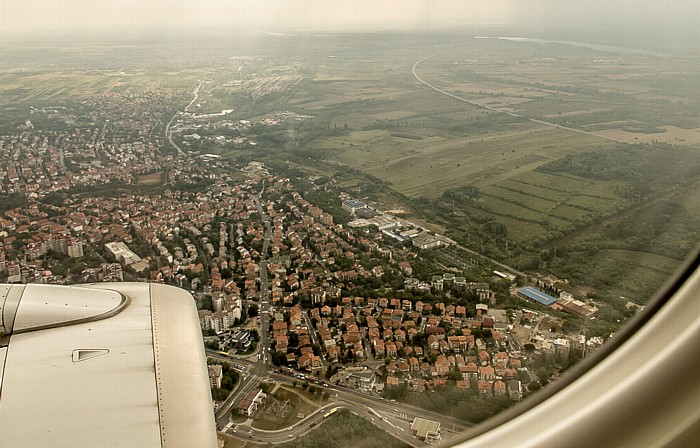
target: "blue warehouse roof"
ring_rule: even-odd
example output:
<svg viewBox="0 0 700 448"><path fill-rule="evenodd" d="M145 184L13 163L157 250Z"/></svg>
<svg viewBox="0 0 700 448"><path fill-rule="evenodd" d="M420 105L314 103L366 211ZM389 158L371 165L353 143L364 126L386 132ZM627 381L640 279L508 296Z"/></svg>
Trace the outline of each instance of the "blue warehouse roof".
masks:
<svg viewBox="0 0 700 448"><path fill-rule="evenodd" d="M520 289L519 293L528 298L544 305L549 306L556 302L558 299L543 292L542 292L535 288L530 286L527 286Z"/></svg>
<svg viewBox="0 0 700 448"><path fill-rule="evenodd" d="M352 208L362 208L366 206L367 205L363 202L358 200L353 199L347 200L342 203Z"/></svg>

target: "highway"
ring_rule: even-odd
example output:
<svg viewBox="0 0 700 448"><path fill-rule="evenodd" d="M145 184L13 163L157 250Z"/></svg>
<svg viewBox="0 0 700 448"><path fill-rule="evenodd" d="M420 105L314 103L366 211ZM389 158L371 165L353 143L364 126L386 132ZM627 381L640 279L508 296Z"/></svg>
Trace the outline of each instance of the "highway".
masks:
<svg viewBox="0 0 700 448"><path fill-rule="evenodd" d="M485 109L496 112L507 114L514 117L527 119L532 122L555 128L593 136L603 139L609 140L622 143L628 143L633 144L633 142L578 129L569 127L546 121L536 119L512 112L494 107L477 103L477 102L466 99L441 89L429 83L421 78L417 73L417 67L423 62L437 55L433 54L418 61L413 65L412 72L415 78L422 84L439 93L469 104L479 108Z"/></svg>
<svg viewBox="0 0 700 448"><path fill-rule="evenodd" d="M215 413L217 428L222 429L230 420L231 411L236 412L235 407L248 393L258 386L260 379L258 375L254 373L248 374L240 374L237 385L229 396L217 409Z"/></svg>
<svg viewBox="0 0 700 448"><path fill-rule="evenodd" d="M168 141L178 152L181 156L186 157L187 155L174 141L172 138L171 126L173 122L176 118L180 112L176 112L167 124L165 132L165 136Z"/></svg>
<svg viewBox="0 0 700 448"><path fill-rule="evenodd" d="M249 439L262 443L281 443L286 441L300 436L313 429L324 420L323 415L334 407L344 407L371 421L375 425L412 446L423 446L424 444L414 438L410 430L410 425L415 416L441 422L441 432L447 441L452 436L465 430L474 424L404 403L382 399L353 389L333 386L323 386L317 383L313 385L329 393L332 401L289 428L277 431L263 431L244 424L234 425L230 424L230 412L234 403L238 403L245 395L258 386L263 379L272 380L292 388L293 377L273 372L258 374L260 363L249 359L226 356L211 350L207 350L207 356L213 359L246 366L236 387L229 397L216 411L217 427L228 435Z"/></svg>
<svg viewBox="0 0 700 448"><path fill-rule="evenodd" d="M186 111L197 101L198 97L198 93L202 85L205 81L206 80L201 80L200 82L193 92L194 97L193 98L191 102L186 106L184 110Z"/></svg>
<svg viewBox="0 0 700 448"><path fill-rule="evenodd" d="M441 422L442 426L441 428L443 433L451 433L460 432L474 425L473 424L435 412L430 411L414 406L396 401L387 400L374 397L353 389L338 387L326 387L325 389L331 392L331 396L337 395L336 399L363 406L388 414L405 415L411 422L415 417L419 417Z"/></svg>
<svg viewBox="0 0 700 448"><path fill-rule="evenodd" d="M245 424L232 425L229 429L225 431L228 435L245 439L262 444L269 443L273 444L284 443L302 436L324 423L331 416L325 416L341 409L347 409L355 415L364 417L378 427L411 446L416 447L421 447L426 445L414 437L410 430L410 423L369 411L362 407L343 402L332 402L323 406L302 420L287 428L275 431L257 429Z"/></svg>

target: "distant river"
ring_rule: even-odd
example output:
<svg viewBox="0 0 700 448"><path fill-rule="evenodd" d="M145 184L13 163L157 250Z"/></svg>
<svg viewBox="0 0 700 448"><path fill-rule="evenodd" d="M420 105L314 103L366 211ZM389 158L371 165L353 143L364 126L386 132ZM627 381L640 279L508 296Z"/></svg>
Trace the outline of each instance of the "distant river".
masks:
<svg viewBox="0 0 700 448"><path fill-rule="evenodd" d="M546 40L523 37L483 37L477 36L476 39L486 39L490 38L520 42L529 42L543 44L559 44L575 46L601 51L618 53L637 54L658 57L670 57L670 55L645 49L634 49L608 45L596 44L581 42L550 40Z"/></svg>

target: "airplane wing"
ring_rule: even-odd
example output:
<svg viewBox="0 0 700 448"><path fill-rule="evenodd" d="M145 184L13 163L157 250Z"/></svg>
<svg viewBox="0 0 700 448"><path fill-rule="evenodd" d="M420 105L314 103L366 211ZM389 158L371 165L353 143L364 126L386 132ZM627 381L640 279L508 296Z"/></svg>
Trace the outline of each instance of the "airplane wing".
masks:
<svg viewBox="0 0 700 448"><path fill-rule="evenodd" d="M98 447L118 446L139 447L217 447L216 431L204 350L196 307L192 298L186 291L165 285L140 283L107 283L73 286L37 285L0 285L0 446Z"/></svg>

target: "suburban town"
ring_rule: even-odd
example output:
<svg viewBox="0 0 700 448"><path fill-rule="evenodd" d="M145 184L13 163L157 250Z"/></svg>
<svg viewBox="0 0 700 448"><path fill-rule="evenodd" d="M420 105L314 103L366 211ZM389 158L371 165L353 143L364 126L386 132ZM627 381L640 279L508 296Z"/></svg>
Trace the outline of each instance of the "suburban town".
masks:
<svg viewBox="0 0 700 448"><path fill-rule="evenodd" d="M556 446L694 446L700 438L700 391L693 376L700 354L692 349L700 327L700 7L688 0L651 1L636 9L626 0L580 2L582 6L551 1L335 2L314 0L222 1L29 1L0 3L0 438L0 447L382 448Z"/></svg>
<svg viewBox="0 0 700 448"><path fill-rule="evenodd" d="M326 401L339 390L360 392L363 400L391 400L397 436L428 443L449 437L439 423L450 417L466 426L514 403L553 380L576 361L599 348L605 338L587 336L570 323L595 318L598 309L592 300L579 300L561 287L566 284L546 276L528 278L486 261L478 264L451 239L399 215L376 208L330 181L313 176L292 179L256 160L236 167L221 157L190 149L198 134L175 134L187 152L166 153L162 149L165 136L153 134L159 124L153 117L165 115L161 101L127 93L105 95L90 105L95 114L108 107L122 110L100 126L47 131L28 121L0 137L2 193L23 200L4 206L0 220L0 280L10 283L70 283L128 281L150 281L175 285L191 292L197 303L204 341L212 356L209 370L220 430L238 436L234 418L252 418L247 436L255 440L252 421L265 405L267 393L291 382L321 391ZM401 404L421 403L415 399L429 392L458 391L466 402L478 399L481 415L469 411L469 403L443 417L435 413L427 420L415 412L399 412ZM31 110L38 122L71 115L60 107ZM471 259L470 263L430 263L430 255L451 249L451 260ZM332 209L324 210L307 197L321 197ZM281 121L265 119L261 126L277 126ZM358 406L358 397L345 397L345 401ZM255 144L240 137L234 144ZM191 129L178 120L180 131Z"/></svg>

